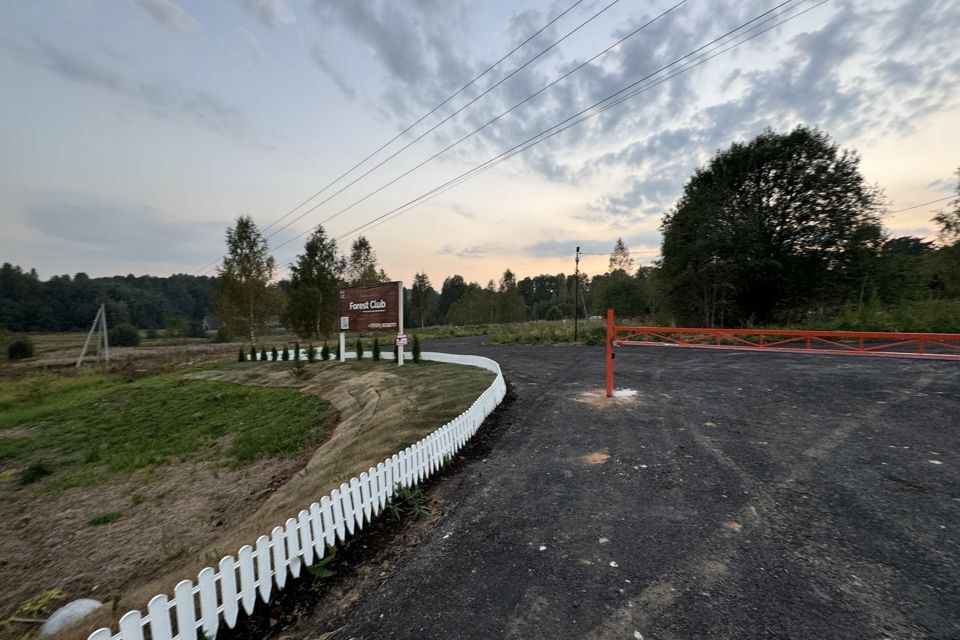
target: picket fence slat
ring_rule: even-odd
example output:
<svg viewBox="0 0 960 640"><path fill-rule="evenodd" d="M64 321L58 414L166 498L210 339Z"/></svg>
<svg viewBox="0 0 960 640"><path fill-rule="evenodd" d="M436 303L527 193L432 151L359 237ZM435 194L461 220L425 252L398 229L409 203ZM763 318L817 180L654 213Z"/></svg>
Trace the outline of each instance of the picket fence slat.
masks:
<svg viewBox="0 0 960 640"><path fill-rule="evenodd" d="M270 539L266 536L261 536L257 539L255 549L257 573L257 582L260 599L264 602L268 602L272 587L272 575L270 563L270 557L271 553L270 544Z"/></svg>
<svg viewBox="0 0 960 640"><path fill-rule="evenodd" d="M394 496L396 487L414 487L435 474L462 448L506 396L507 388L498 364L489 358L425 352L422 359L481 367L496 374L493 383L461 414L418 441L344 483L271 531L271 535L258 537L254 546L244 545L235 556L225 556L218 562L218 572L209 566L198 573L196 586L188 579L176 584L172 600L162 593L148 601L146 616L135 610L125 613L118 622L118 634L113 636L110 628L98 629L88 636L88 640L144 640L148 629L150 640L197 640L199 627L207 638L215 637L222 620L229 628L235 627L241 607L247 614L252 613L258 599L268 603L274 583L279 590L285 586L288 572L294 578L300 575L303 565L310 565L324 557L328 546L343 542L379 514ZM306 350L302 349L295 357L306 360ZM354 358L356 353L346 353L347 357Z"/></svg>
<svg viewBox="0 0 960 640"><path fill-rule="evenodd" d="M187 580L183 580L176 585L174 589L174 603L175 617L177 624L177 637L181 640L197 640L196 625L197 623L193 592L193 585L191 581Z"/></svg>
<svg viewBox="0 0 960 640"><path fill-rule="evenodd" d="M282 589L286 583L287 567L285 549L286 545L284 529L278 526L273 528L271 535L270 544L273 554L273 576L278 589ZM264 602L268 602L268 598L264 597Z"/></svg>
<svg viewBox="0 0 960 640"><path fill-rule="evenodd" d="M219 567L219 577L223 619L229 628L233 628L238 615L238 604L239 600L237 591L236 574L236 563L233 557L226 556L220 560Z"/></svg>
<svg viewBox="0 0 960 640"><path fill-rule="evenodd" d="M204 634L209 638L215 637L219 626L219 617L216 586L216 574L212 568L208 567L201 570L198 575L200 611L200 621Z"/></svg>
<svg viewBox="0 0 960 640"><path fill-rule="evenodd" d="M139 611L129 611L120 618L119 625L119 630L122 640L143 640L144 637L142 623L142 617ZM110 638L108 629L107 634L104 638Z"/></svg>
<svg viewBox="0 0 960 640"><path fill-rule="evenodd" d="M150 600L147 605L149 618L149 627L152 640L172 640L173 636L167 595L159 594Z"/></svg>

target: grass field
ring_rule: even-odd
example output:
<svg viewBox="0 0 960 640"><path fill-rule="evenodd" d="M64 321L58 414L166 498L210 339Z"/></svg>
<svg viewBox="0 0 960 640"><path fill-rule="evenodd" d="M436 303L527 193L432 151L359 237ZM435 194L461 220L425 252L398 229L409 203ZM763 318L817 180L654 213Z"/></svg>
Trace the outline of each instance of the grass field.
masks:
<svg viewBox="0 0 960 640"><path fill-rule="evenodd" d="M462 412L491 382L493 374L476 368L426 362L397 368L392 361L307 364L302 375L294 375L291 363L237 362L231 345L183 345L117 350L117 363L77 371L71 366L6 366L0 390L0 550L0 638L31 637L37 625L9 621L10 616L40 619L59 604L80 597L94 597L122 608L144 606L142 601L264 533L345 480L417 440ZM68 336L37 340L52 354L72 347ZM112 606L103 608L101 623L113 623Z"/></svg>

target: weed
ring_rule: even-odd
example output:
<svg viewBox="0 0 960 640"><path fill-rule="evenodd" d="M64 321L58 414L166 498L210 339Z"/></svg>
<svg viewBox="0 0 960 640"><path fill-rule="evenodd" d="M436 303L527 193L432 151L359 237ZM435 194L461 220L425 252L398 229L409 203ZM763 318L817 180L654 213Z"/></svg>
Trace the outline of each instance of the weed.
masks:
<svg viewBox="0 0 960 640"><path fill-rule="evenodd" d="M47 476L51 475L53 472L43 461L34 461L20 473L19 484L23 485L32 484Z"/></svg>
<svg viewBox="0 0 960 640"><path fill-rule="evenodd" d="M311 375L303 361L299 359L295 359L290 372L293 377L298 380L303 380L308 379Z"/></svg>
<svg viewBox="0 0 960 640"><path fill-rule="evenodd" d="M431 511L427 505L426 498L420 486L404 487L398 484L395 487L393 496L386 506L387 513L396 520L400 520L404 516L408 516L419 517L427 514Z"/></svg>
<svg viewBox="0 0 960 640"><path fill-rule="evenodd" d="M320 581L335 575L335 572L330 569L330 566L336 558L337 551L337 547L333 545L327 546L324 558L313 564L308 566L307 569L315 579L313 587L317 587Z"/></svg>
<svg viewBox="0 0 960 640"><path fill-rule="evenodd" d="M98 526L108 524L117 520L121 517L121 513L114 511L102 514L93 518L88 521L88 525L93 526Z"/></svg>
<svg viewBox="0 0 960 640"><path fill-rule="evenodd" d="M145 502L146 498L142 494L136 493L131 497L131 502L133 506L137 506Z"/></svg>

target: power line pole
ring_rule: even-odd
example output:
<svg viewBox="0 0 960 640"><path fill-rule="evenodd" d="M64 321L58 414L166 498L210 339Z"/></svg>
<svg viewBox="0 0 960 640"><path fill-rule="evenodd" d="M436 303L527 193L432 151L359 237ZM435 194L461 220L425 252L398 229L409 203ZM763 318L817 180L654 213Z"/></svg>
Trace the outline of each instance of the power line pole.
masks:
<svg viewBox="0 0 960 640"><path fill-rule="evenodd" d="M107 363L110 359L108 339L108 334L106 320L105 305L102 303L98 310L84 344L76 365L79 368L82 364L90 343L93 334L97 331L96 357L99 362L102 352Z"/></svg>
<svg viewBox="0 0 960 640"><path fill-rule="evenodd" d="M575 302L574 306L575 334L575 344L578 343L578 317L579 311L578 307L579 303L579 285L580 287L579 273L580 247L577 245L575 255Z"/></svg>

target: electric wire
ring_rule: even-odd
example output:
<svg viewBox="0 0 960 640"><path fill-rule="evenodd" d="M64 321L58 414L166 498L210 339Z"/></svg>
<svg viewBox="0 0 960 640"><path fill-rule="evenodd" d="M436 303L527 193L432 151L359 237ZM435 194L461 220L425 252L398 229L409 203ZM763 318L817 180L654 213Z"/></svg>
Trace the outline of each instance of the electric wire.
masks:
<svg viewBox="0 0 960 640"><path fill-rule="evenodd" d="M920 204L912 206L897 210L891 211L885 212L889 214L894 214L919 208L944 201L959 197L956 195L952 195L945 197L941 198Z"/></svg>
<svg viewBox="0 0 960 640"><path fill-rule="evenodd" d="M805 9L718 51L723 44L703 55L700 59L646 85L641 84L647 80L721 41L794 1L788 0L781 3L652 73L628 85L600 101L460 175L433 189L337 237L338 242L364 230L368 230L413 208L449 189L466 181L502 162L578 124L628 100L739 46L828 2L823 0ZM769 22L785 15L803 4L804 0L764 20L736 38L741 37ZM603 104L630 90L630 92L608 104Z"/></svg>
<svg viewBox="0 0 960 640"><path fill-rule="evenodd" d="M263 229L264 232L269 229L320 195L343 178L348 175L412 129L482 78L492 70L582 3L585 0L577 0L512 49L482 71L465 84L395 136L383 144L312 195ZM195 274L202 272L215 265L221 260L219 258L199 269Z"/></svg>

